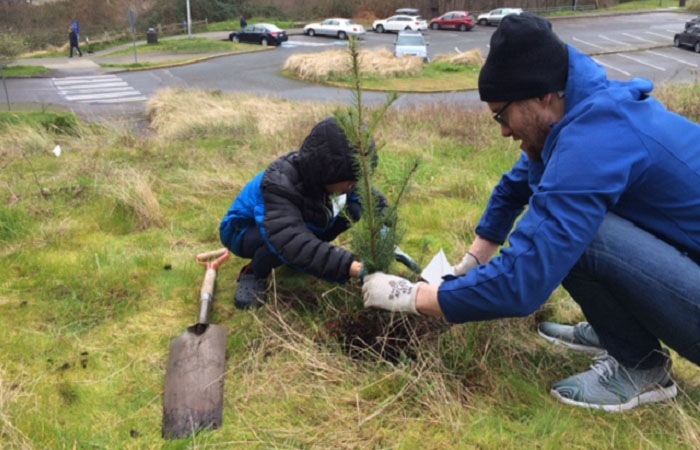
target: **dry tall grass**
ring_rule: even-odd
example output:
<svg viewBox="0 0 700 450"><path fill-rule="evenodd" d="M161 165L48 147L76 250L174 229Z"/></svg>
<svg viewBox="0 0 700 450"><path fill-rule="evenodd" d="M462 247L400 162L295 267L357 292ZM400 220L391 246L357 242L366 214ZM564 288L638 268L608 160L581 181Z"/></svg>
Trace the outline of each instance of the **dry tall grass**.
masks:
<svg viewBox="0 0 700 450"><path fill-rule="evenodd" d="M118 203L134 216L138 224L137 230L143 230L154 227L160 227L165 223L157 195L153 191L151 178L149 173L131 169L117 169L113 171L100 187L104 194L115 199Z"/></svg>
<svg viewBox="0 0 700 450"><path fill-rule="evenodd" d="M351 63L346 50L331 50L325 52L309 54L294 55L288 58L284 65L283 70L287 71L293 75L303 80L316 81L336 77L348 77L351 72ZM421 59L412 57L395 58L391 52L385 49L377 50L364 50L360 52L360 69L362 76L392 77L417 75L423 68L423 63Z"/></svg>
<svg viewBox="0 0 700 450"><path fill-rule="evenodd" d="M31 449L33 448L29 439L15 424L12 419L13 415L10 411L12 405L18 402L23 397L27 397L27 394L23 393L24 386L15 383L11 385L6 380L2 366L0 369L0 447L20 449Z"/></svg>
<svg viewBox="0 0 700 450"><path fill-rule="evenodd" d="M438 54L433 59L434 62L444 62L455 65L474 66L482 66L484 62L484 59L479 48L475 48L475 49L461 53L449 54Z"/></svg>
<svg viewBox="0 0 700 450"><path fill-rule="evenodd" d="M240 94L236 95L224 95L220 92L189 90L166 89L158 92L149 102L147 108L151 129L159 141L168 142L201 138L223 137L238 138L254 135L258 132L265 136L280 136L280 145L283 149L298 145L298 139L294 139L294 143L285 141L302 133L308 133L312 125L330 114L333 110L327 105L309 103L303 106L304 114L299 116L300 104L271 97L264 97Z"/></svg>

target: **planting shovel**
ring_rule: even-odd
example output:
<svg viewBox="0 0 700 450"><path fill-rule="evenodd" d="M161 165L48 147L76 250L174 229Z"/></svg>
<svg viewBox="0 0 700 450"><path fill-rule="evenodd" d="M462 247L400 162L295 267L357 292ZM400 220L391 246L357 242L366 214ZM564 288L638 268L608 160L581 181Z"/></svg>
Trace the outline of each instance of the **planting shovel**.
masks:
<svg viewBox="0 0 700 450"><path fill-rule="evenodd" d="M184 438L202 429L209 428L216 429L222 424L223 390L226 356L227 336L226 329L208 322L218 266L228 259L229 254L226 248L198 255L196 259L197 263L206 266L205 278L201 290L199 315L196 324L190 327L181 335L171 341L167 372L165 378L165 385L163 401L163 437L169 439Z"/></svg>

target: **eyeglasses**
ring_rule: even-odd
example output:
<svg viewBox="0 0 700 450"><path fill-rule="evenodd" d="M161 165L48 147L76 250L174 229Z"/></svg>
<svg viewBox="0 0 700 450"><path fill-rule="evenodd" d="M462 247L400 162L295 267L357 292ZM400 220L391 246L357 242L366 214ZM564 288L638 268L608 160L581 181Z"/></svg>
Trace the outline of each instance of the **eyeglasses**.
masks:
<svg viewBox="0 0 700 450"><path fill-rule="evenodd" d="M492 116L495 121L501 125L505 127L509 127L508 123L503 119L502 115L506 110L513 102L514 101L509 101L496 113Z"/></svg>

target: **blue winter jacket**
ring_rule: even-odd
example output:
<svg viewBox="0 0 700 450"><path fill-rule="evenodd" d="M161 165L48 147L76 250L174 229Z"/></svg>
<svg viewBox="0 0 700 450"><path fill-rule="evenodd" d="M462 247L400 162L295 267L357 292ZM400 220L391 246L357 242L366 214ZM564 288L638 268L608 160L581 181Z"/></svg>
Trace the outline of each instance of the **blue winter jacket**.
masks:
<svg viewBox="0 0 700 450"><path fill-rule="evenodd" d="M620 82L606 80L605 70L588 57L569 47L569 72L565 97L565 116L553 128L545 143L541 163L529 161L524 153L509 173L505 174L494 190L476 232L481 237L501 244L508 238L509 246L502 247L500 255L487 264L470 271L467 275L442 284L437 293L440 306L448 321L457 323L531 314L544 304L591 243L606 214L611 211L664 240L697 260L700 256L700 126L667 110L656 100L647 95L654 89L652 83L642 79ZM527 204L527 210L509 237L514 222Z"/></svg>

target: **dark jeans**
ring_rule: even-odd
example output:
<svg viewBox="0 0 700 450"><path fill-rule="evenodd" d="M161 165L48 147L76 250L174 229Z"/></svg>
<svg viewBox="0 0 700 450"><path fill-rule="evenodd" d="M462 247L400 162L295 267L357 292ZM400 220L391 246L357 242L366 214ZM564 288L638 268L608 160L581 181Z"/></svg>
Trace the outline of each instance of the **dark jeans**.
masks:
<svg viewBox="0 0 700 450"><path fill-rule="evenodd" d="M75 48L80 56L82 56L82 53L80 49L78 44L77 43L75 44L71 44L70 47L70 57L73 57L73 49Z"/></svg>
<svg viewBox="0 0 700 450"><path fill-rule="evenodd" d="M240 230L243 234L240 239L240 245L236 253L239 257L252 259L250 271L258 278L267 278L273 269L283 264L282 261L268 248L260 232L254 225L244 230Z"/></svg>
<svg viewBox="0 0 700 450"><path fill-rule="evenodd" d="M660 340L693 363L700 365L700 264L679 250L617 215L608 214L594 240L562 284L582 309L585 316L598 335L603 346L610 354L627 367L649 368L660 365L666 359L660 352Z"/></svg>

